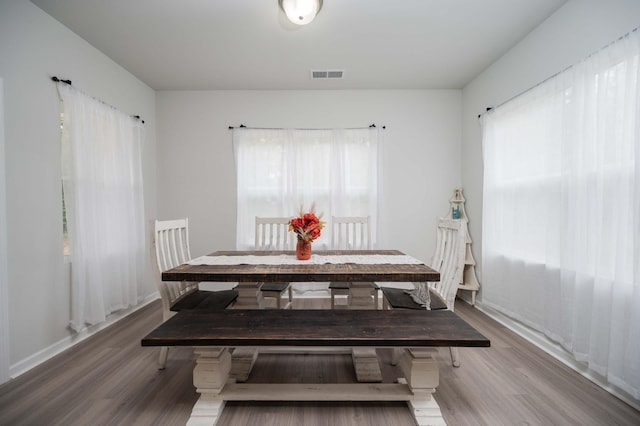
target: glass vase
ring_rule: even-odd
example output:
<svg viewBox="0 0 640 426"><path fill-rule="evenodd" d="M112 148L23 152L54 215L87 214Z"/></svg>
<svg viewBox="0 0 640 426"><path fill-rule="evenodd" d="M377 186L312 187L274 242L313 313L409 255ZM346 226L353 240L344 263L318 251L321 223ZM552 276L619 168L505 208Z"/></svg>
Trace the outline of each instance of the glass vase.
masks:
<svg viewBox="0 0 640 426"><path fill-rule="evenodd" d="M311 242L307 242L303 240L298 240L296 247L296 255L297 259L302 260L307 260L311 258L311 253L312 251L311 246Z"/></svg>

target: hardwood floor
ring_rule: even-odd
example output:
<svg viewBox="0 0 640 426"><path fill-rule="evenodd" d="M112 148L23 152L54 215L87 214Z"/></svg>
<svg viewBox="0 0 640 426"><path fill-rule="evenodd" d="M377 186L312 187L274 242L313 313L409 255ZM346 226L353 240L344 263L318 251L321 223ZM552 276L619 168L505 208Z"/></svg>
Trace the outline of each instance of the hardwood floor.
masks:
<svg viewBox="0 0 640 426"><path fill-rule="evenodd" d="M171 348L165 371L157 371L158 348L140 347L140 339L161 322L161 308L157 301L56 357L0 387L0 425L184 425L198 396L192 384L193 351L188 348ZM549 356L480 312L459 301L456 306L457 313L492 341L492 348L460 348L461 368L451 368L448 350L439 350L440 382L436 396L448 425L640 425L640 413ZM231 402L226 405L218 425L413 425L413 420L404 403L381 403L289 402L283 403ZM259 382L272 380L296 382L347 382L356 380L349 355L287 354L263 354L256 363L250 381ZM383 379L390 382L396 377L395 368L389 364L390 351L381 349ZM296 300L294 307L329 307L328 299Z"/></svg>

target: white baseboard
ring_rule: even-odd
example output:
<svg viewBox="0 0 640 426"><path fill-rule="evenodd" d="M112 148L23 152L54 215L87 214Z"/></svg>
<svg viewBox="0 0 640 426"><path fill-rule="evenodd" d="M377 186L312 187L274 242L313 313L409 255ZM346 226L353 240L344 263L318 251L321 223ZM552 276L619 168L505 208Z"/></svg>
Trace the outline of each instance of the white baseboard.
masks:
<svg viewBox="0 0 640 426"><path fill-rule="evenodd" d="M640 411L640 402L623 390L616 387L608 383L606 379L593 373L583 365L577 362L570 353L558 344L553 342L543 334L534 330L527 326L477 301L476 302L476 308L504 326L555 358L581 375L634 408Z"/></svg>
<svg viewBox="0 0 640 426"><path fill-rule="evenodd" d="M158 292L155 292L145 298L141 303L134 307L127 308L109 315L105 322L88 327L61 340L10 366L9 371L9 376L12 380L17 377L66 350L98 332L114 324L125 317L138 310L146 306L160 297Z"/></svg>

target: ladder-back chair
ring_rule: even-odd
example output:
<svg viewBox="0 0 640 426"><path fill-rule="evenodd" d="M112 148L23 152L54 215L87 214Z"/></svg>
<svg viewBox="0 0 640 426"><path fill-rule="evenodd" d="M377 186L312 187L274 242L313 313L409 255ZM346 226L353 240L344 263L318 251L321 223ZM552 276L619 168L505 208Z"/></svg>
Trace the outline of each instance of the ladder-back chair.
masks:
<svg viewBox="0 0 640 426"><path fill-rule="evenodd" d="M332 249L337 250L371 250L371 240L370 217L332 217L331 222L331 239ZM329 286L331 297L331 308L377 309L378 305L378 287L376 283L372 282L331 282ZM346 296L346 305L342 304L338 304L336 296Z"/></svg>
<svg viewBox="0 0 640 426"><path fill-rule="evenodd" d="M416 289L411 291L392 288L382 288L384 308L433 309L448 309L454 312L454 304L458 286L462 281L464 268L467 238L466 231L466 226L462 226L465 219L449 219L439 218L437 227L436 246L430 266L435 270L440 272L440 281L432 283L414 283ZM460 366L457 348L451 347L450 349L453 367Z"/></svg>
<svg viewBox="0 0 640 426"><path fill-rule="evenodd" d="M227 308L237 297L237 290L211 291L200 290L197 282L163 282L160 276L156 281L161 298L162 304L163 321L167 320L178 311L185 309L195 309L218 310ZM188 218L174 220L160 221L156 220L154 228L154 242L156 259L159 275L163 272L185 263L191 259L189 244ZM159 366L161 370L165 367L168 353L168 347L161 347Z"/></svg>
<svg viewBox="0 0 640 426"><path fill-rule="evenodd" d="M260 251L265 250L295 250L295 235L288 231L290 218L284 217L255 217L255 249ZM268 308L268 299L275 299L275 307L278 309L287 309L291 307L292 301L292 292L291 283L285 282L265 282L260 285L258 300L260 308ZM288 296L282 304L282 298L285 292Z"/></svg>

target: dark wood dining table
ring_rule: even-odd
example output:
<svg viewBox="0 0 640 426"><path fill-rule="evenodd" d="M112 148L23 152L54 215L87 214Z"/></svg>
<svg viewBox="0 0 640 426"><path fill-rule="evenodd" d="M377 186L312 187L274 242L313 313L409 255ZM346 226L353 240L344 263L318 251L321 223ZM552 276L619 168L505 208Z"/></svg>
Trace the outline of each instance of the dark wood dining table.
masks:
<svg viewBox="0 0 640 426"><path fill-rule="evenodd" d="M330 263L318 264L311 262L300 261L300 263L283 265L263 264L212 265L198 264L185 264L162 273L162 281L197 281L220 282L276 282L280 281L295 282L364 281L399 282L430 282L439 281L439 273L423 263L415 264L369 264L347 263ZM338 256L345 255L380 256L408 256L397 250L326 250L313 252L315 256ZM294 251L218 251L208 256L234 256L240 258L244 256L276 256L285 255L296 256Z"/></svg>

